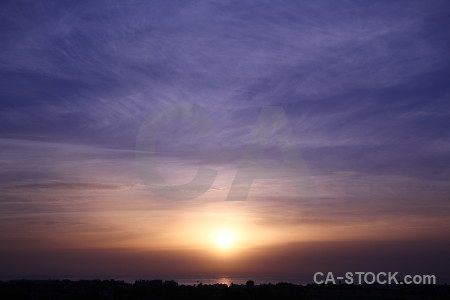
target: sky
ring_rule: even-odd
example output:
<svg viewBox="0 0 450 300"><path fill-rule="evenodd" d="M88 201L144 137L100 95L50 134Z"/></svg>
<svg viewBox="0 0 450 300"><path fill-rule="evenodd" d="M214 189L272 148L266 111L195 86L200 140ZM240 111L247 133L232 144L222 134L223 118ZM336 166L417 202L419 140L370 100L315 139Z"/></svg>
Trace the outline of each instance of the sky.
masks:
<svg viewBox="0 0 450 300"><path fill-rule="evenodd" d="M439 282L450 282L448 259L450 248L450 4L446 1L0 1L0 277L131 276L225 275L230 276L286 276L312 282L314 272L397 271L409 274L436 274Z"/></svg>

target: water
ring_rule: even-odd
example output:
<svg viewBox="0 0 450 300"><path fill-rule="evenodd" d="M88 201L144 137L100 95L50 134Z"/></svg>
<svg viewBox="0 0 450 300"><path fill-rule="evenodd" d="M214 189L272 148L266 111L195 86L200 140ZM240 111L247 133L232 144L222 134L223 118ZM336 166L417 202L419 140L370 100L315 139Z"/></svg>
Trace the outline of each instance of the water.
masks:
<svg viewBox="0 0 450 300"><path fill-rule="evenodd" d="M196 285L200 284L209 285L217 283L231 285L232 283L241 285L245 284L248 280L252 280L257 284L267 284L269 283L274 284L282 282L297 284L304 284L311 283L299 278L293 277L280 277L258 276L230 276L226 275L218 276L202 276L192 275L188 276L184 275L174 276L160 276L156 275L136 276L104 276L106 275L98 276L31 276L23 275L25 276L4 277L0 279L1 280L29 279L32 280L49 280L47 279L61 280L66 279L75 281L80 280L92 280L96 279L105 280L111 280L109 279L120 280L129 283L133 283L137 280L151 280L155 279L168 280L173 280L182 285Z"/></svg>
<svg viewBox="0 0 450 300"><path fill-rule="evenodd" d="M264 277L251 277L253 276L245 277L228 276L208 277L197 277L194 276L190 277L181 277L174 279L176 281L180 284L189 285L196 285L200 283L205 284L213 284L217 283L231 285L232 283L241 285L246 283L249 279L255 282L255 284L269 284L267 283L275 284L280 282L284 282L298 284L306 284L300 280L296 278Z"/></svg>

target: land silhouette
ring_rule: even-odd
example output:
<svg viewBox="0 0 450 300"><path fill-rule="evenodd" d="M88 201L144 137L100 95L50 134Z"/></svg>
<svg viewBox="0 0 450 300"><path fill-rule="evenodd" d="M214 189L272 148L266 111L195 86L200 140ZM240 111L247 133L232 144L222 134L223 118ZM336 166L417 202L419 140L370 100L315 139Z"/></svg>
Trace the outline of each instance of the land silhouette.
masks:
<svg viewBox="0 0 450 300"><path fill-rule="evenodd" d="M234 284L228 285L219 283L207 285L201 283L194 285L180 285L176 282L171 280L166 281L160 280L138 280L133 283L115 280L82 280L78 281L66 280L12 280L10 281L0 281L0 299L97 299L220 299L450 299L450 286L446 285L299 285L287 283L265 284L255 285L252 279L241 285Z"/></svg>

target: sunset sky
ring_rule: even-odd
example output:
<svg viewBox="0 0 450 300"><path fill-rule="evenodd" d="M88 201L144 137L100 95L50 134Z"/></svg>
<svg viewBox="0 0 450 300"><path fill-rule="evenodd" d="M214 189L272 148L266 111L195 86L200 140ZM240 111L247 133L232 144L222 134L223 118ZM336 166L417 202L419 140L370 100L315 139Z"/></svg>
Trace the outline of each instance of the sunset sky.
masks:
<svg viewBox="0 0 450 300"><path fill-rule="evenodd" d="M315 271L397 271L409 274L437 274L439 282L450 282L449 258L450 248L450 5L448 1L0 1L0 278L36 276L50 277L79 276L180 276L184 275L239 276L287 276L310 282ZM243 199L230 199L230 190L244 188L252 186ZM208 170L198 182L186 186L201 170ZM203 192L202 183L212 182Z"/></svg>

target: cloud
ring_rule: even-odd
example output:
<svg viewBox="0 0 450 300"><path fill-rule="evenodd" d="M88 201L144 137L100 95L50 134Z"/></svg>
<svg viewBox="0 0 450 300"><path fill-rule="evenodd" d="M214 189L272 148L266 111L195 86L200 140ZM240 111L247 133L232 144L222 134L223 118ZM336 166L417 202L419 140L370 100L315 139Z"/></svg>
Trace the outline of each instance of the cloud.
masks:
<svg viewBox="0 0 450 300"><path fill-rule="evenodd" d="M140 251L135 249L111 248L98 250L88 249L68 249L52 251L35 251L31 254L23 251L1 251L2 276L9 278L19 276L38 276L56 278L63 276L75 277L88 275L92 277L106 275L139 277L144 276L198 276L208 274L220 274L224 272L231 276L283 276L294 277L299 282L311 282L313 274L319 271L339 274L369 270L373 272L398 272L402 274L435 274L439 283L449 276L448 271L442 263L446 258L449 248L448 243L429 239L428 240L412 241L334 242L321 242L286 244L281 246L252 249L233 257L221 258L204 251Z"/></svg>
<svg viewBox="0 0 450 300"><path fill-rule="evenodd" d="M119 189L120 186L101 184L85 183L74 183L62 182L60 183L36 184L32 184L20 185L10 186L6 187L6 190L22 190L20 191L29 190L40 190L44 189L49 190L56 189L69 190L73 189L78 190L95 190L102 189L111 190Z"/></svg>
<svg viewBox="0 0 450 300"><path fill-rule="evenodd" d="M26 245L32 237L47 240L57 247L69 248L77 244L115 248L129 243L139 248L161 240L175 248L180 230L190 228L182 219L204 228L186 216L205 217L200 212L209 212L222 221L230 217L217 212L233 213L266 229L273 223L277 234L287 232L277 243L313 237L300 230L303 225L322 238L329 234L329 226L336 226L341 237L347 233L356 239L367 230L370 234L431 233L449 237L438 223L447 224L449 184L449 84L448 34L450 10L446 1L379 2L370 4L348 1L287 2L282 5L271 1L249 2L199 2L170 4L165 1L133 1L125 3L109 1L62 3L38 2L28 3L3 1L0 10L0 99L0 178L2 239L9 245ZM307 174L315 190L307 203L287 177L253 182L247 203L224 202L240 165L250 148L263 143L253 137L261 110L266 106L280 106L285 112L293 138L279 137L286 125L280 119L267 123L263 130L269 140L263 156L269 161L279 160L283 151L294 151L302 157L305 168L297 172ZM217 170L218 176L211 190L191 202L174 203L153 195L142 182L137 167L147 167L136 156L136 139L145 122L157 133L151 154L167 184L187 183L201 166ZM249 172L247 176L276 173L268 164L261 163L260 169ZM194 123L203 119L198 112L208 120L203 132Z"/></svg>

